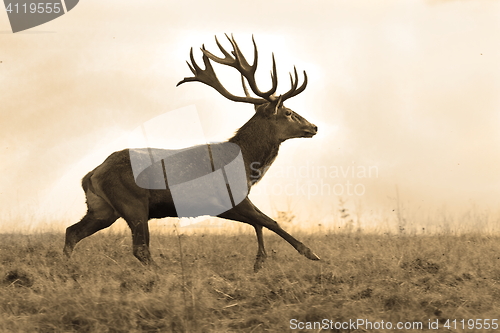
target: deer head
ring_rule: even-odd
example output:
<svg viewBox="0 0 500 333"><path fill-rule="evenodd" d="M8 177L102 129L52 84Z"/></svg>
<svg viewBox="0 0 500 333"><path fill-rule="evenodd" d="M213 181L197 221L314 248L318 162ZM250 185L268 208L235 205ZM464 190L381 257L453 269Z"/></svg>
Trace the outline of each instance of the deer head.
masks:
<svg viewBox="0 0 500 333"><path fill-rule="evenodd" d="M190 53L191 64L187 63L194 76L185 78L176 85L178 86L183 83L197 81L209 85L230 101L249 103L254 105L256 113L252 119L258 122L275 135L276 140L282 142L290 138L305 137L313 137L317 132L317 127L295 112L283 105L286 100L301 93L307 87L307 75L304 70L304 82L298 87L299 80L297 71L294 66L294 76L290 72L291 89L284 94L276 96L278 81L274 53L272 57L272 69L271 74L272 88L264 92L258 88L255 78L258 60L258 51L253 35L252 40L254 47L254 60L252 66L248 63L233 37L226 36L234 49L230 52L226 51L215 36L216 43L225 58L217 57L205 49L204 44L201 48L205 69L200 68L194 59L192 47ZM215 73L210 60L220 64L235 68L241 75L242 85L246 96L237 96L230 93L221 83ZM247 88L245 81L247 82L256 97L251 96Z"/></svg>

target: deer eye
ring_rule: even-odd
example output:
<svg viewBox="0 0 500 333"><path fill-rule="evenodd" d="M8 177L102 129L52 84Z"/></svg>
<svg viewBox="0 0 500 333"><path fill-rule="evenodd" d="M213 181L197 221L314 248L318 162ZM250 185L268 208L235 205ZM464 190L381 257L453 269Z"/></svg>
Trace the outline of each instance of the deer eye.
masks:
<svg viewBox="0 0 500 333"><path fill-rule="evenodd" d="M286 110L285 115L287 116L291 116L292 115L292 111L290 110Z"/></svg>

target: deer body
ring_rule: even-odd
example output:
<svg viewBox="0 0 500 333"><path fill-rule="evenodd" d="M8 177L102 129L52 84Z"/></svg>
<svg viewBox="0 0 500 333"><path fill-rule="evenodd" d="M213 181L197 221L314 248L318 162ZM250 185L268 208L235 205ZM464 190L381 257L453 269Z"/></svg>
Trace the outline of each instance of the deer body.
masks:
<svg viewBox="0 0 500 333"><path fill-rule="evenodd" d="M186 78L179 83L199 81L209 85L231 100L254 104L256 113L247 123L243 125L227 143L211 145L210 149L219 150L222 157L229 142L239 147L243 158L247 188L246 193L238 193L241 199L230 209L218 214L219 217L249 224L255 228L258 244L258 249L254 270L259 270L267 256L265 251L261 227L266 227L282 237L300 253L312 260L319 259L311 250L280 227L277 223L254 206L247 196L251 187L260 180L277 156L281 143L289 138L311 137L316 134L318 128L293 111L283 106L283 101L303 91L307 82L307 76L303 85L297 89L298 78L295 70L295 82L292 77L292 90L278 97L274 95L277 84L276 70L273 56L272 89L264 93L258 90L253 76L257 62L257 49L255 45L255 63L250 67L241 53L234 39L229 39L233 47L233 58L217 43L226 58L217 58L203 48L205 71L198 67L191 53L192 66L188 63L195 76L191 78ZM165 175L164 188L154 189L141 187L132 170L131 153L129 148L112 154L101 164L83 178L82 183L87 199L88 211L81 221L67 228L64 252L69 257L76 244L84 238L111 225L120 217L124 218L132 232L134 255L144 264L152 263L149 247L148 221L153 218L174 217L179 216ZM234 67L240 72L243 78L247 80L253 92L261 98L250 97L244 84L246 98L235 96L226 91L216 77L209 60ZM178 172L196 173L199 164L191 156L189 160L177 162L162 158L161 163L175 163L167 167ZM197 159L202 155L203 147L194 147L188 152ZM159 154L171 154L169 150L154 150ZM215 197L215 203L206 202L208 209L217 202ZM144 149L141 153L145 153L149 149Z"/></svg>

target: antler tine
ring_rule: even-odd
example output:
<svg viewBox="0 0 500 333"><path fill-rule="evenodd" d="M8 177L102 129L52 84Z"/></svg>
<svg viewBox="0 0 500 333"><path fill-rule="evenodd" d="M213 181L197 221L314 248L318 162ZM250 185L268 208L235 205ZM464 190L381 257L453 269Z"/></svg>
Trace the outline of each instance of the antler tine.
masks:
<svg viewBox="0 0 500 333"><path fill-rule="evenodd" d="M241 79L242 85L244 92L247 97L250 97L250 95L245 82L245 78L242 74L241 76Z"/></svg>
<svg viewBox="0 0 500 333"><path fill-rule="evenodd" d="M295 81L293 78L291 72L290 74L291 86L292 86L290 90L281 97L283 97L283 101L299 94L303 91L304 91L307 85L308 81L306 71L303 71L304 77L304 81L301 86L297 89L299 79L297 71L295 65L294 67L294 71Z"/></svg>
<svg viewBox="0 0 500 333"><path fill-rule="evenodd" d="M258 59L254 59L254 63L251 65L249 64L244 56L235 40L233 35L231 35L231 39L226 33L226 36L231 43L233 47L233 55L235 56L236 64L239 67L236 69L240 69L247 73L254 74L256 70L257 66L257 62L255 61ZM256 46L254 42L254 44L256 50ZM257 51L254 51L254 55L255 53Z"/></svg>
<svg viewBox="0 0 500 333"><path fill-rule="evenodd" d="M256 71L258 63L258 52L256 43L254 37L253 33L252 35L252 41L254 48L254 61L252 66L254 66ZM274 58L274 55L273 56Z"/></svg>
<svg viewBox="0 0 500 333"><path fill-rule="evenodd" d="M200 67L197 64L194 59L193 52L193 48L191 48L190 51L190 57L192 64L190 64L187 60L186 62L188 66L192 73L196 76L196 73L202 71ZM176 86L178 86L183 83L188 82L197 81L199 80L195 77L187 77L182 80L183 81L178 82Z"/></svg>
<svg viewBox="0 0 500 333"><path fill-rule="evenodd" d="M220 43L217 38L217 36L215 36L215 40L217 45L223 54L224 54L225 58L220 58L205 50L204 53L212 60L225 65L229 65L231 66L235 63L235 59L224 49Z"/></svg>
<svg viewBox="0 0 500 333"><path fill-rule="evenodd" d="M295 65L294 67L294 73L295 79L292 78L292 74L290 73L289 72L290 76L291 86L291 91L295 91L298 85L298 75Z"/></svg>
<svg viewBox="0 0 500 333"><path fill-rule="evenodd" d="M272 85L271 89L267 92L265 93L271 95L272 95L276 92L278 83L277 73L276 64L275 60L274 53L272 53L272 72L271 70Z"/></svg>

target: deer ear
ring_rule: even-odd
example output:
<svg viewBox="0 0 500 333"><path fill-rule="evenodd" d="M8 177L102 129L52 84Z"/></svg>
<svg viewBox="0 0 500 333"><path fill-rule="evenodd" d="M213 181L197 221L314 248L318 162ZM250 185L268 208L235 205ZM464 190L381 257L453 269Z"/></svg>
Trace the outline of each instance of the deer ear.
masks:
<svg viewBox="0 0 500 333"><path fill-rule="evenodd" d="M283 101L282 96L279 96L278 98L272 101L262 104L254 104L255 111L259 113L265 114L267 116L276 115L281 107L283 106Z"/></svg>
<svg viewBox="0 0 500 333"><path fill-rule="evenodd" d="M283 103L282 99L282 95L280 95L276 101L275 103L276 103L274 107L274 111L273 114L275 115L277 114L280 107L282 107Z"/></svg>

